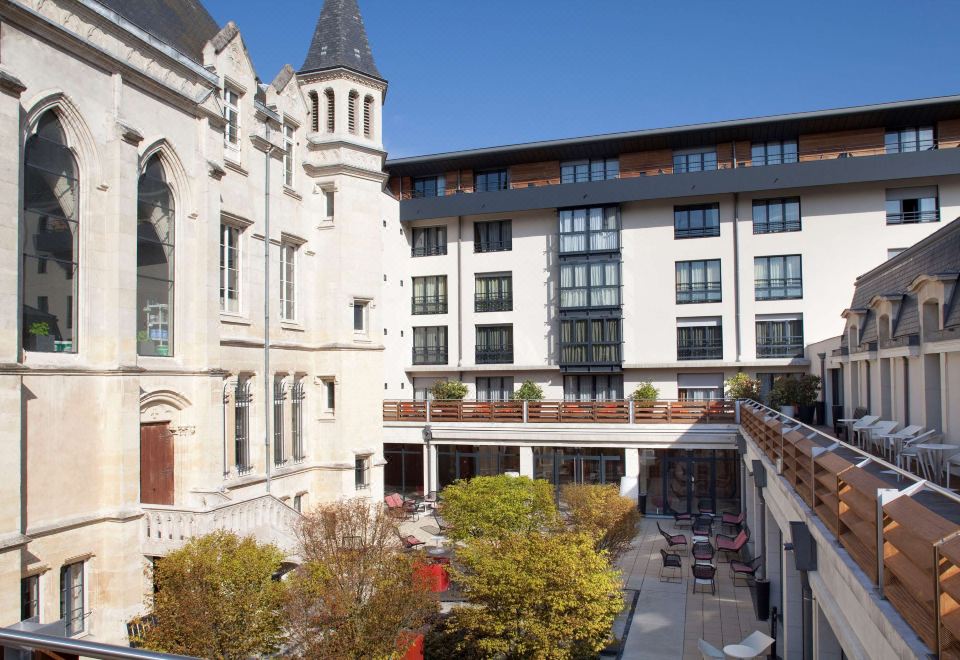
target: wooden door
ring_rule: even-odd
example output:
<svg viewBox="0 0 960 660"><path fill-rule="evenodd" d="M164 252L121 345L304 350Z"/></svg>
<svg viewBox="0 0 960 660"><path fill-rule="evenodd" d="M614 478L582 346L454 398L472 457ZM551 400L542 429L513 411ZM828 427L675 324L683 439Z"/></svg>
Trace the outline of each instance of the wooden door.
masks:
<svg viewBox="0 0 960 660"><path fill-rule="evenodd" d="M168 423L141 424L140 457L141 490L140 503L170 505L174 504L174 451L173 436L170 432Z"/></svg>

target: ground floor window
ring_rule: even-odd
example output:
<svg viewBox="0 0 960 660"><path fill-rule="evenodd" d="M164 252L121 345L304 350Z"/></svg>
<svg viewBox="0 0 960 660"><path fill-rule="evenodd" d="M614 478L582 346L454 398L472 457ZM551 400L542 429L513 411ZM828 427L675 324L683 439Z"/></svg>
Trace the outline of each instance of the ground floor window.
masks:
<svg viewBox="0 0 960 660"><path fill-rule="evenodd" d="M559 487L569 483L602 484L618 484L625 473L624 458L624 450L607 448L589 449L590 448L536 447L533 449L534 459L534 476L538 479L544 479Z"/></svg>
<svg viewBox="0 0 960 660"><path fill-rule="evenodd" d="M65 622L67 636L72 636L84 631L84 562L78 562L61 567L60 577L60 616Z"/></svg>
<svg viewBox="0 0 960 660"><path fill-rule="evenodd" d="M386 462L384 469L384 490L386 494L399 493L407 497L424 495L424 469L423 458L424 446L415 444L384 444L384 455Z"/></svg>
<svg viewBox="0 0 960 660"><path fill-rule="evenodd" d="M468 479L478 476L489 476L512 472L519 472L519 447L511 447L450 445L442 445L437 447L437 470L438 484L441 489L459 479Z"/></svg>
<svg viewBox="0 0 960 660"><path fill-rule="evenodd" d="M641 475L641 488L645 482L648 496L646 501L647 513L668 515L677 512L687 512L710 511L715 513L726 511L735 512L740 510L740 462L735 450L686 449L653 449L653 462L645 462L641 469L647 472Z"/></svg>

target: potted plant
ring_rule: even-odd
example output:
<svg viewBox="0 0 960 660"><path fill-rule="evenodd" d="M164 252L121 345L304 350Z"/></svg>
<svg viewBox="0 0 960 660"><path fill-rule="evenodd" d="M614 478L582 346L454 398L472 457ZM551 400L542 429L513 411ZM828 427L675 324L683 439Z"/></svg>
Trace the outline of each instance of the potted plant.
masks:
<svg viewBox="0 0 960 660"><path fill-rule="evenodd" d="M41 321L31 323L28 329L29 336L27 349L42 352L54 352L55 347L54 338L50 333L50 327L48 322Z"/></svg>
<svg viewBox="0 0 960 660"><path fill-rule="evenodd" d="M737 400L750 400L762 403L763 399L761 392L761 384L759 380L753 379L743 372L739 372L725 382L726 391L729 398Z"/></svg>
<svg viewBox="0 0 960 660"><path fill-rule="evenodd" d="M821 386L821 380L819 376L807 374L799 378L798 390L796 403L798 419L805 424L813 424L817 400Z"/></svg>
<svg viewBox="0 0 960 660"><path fill-rule="evenodd" d="M780 412L789 417L795 416L800 396L801 388L799 379L791 376L781 377L776 379L770 392L769 397L771 407L778 408Z"/></svg>
<svg viewBox="0 0 960 660"><path fill-rule="evenodd" d="M511 400L528 401L540 401L544 399L544 392L540 386L530 380L525 380L517 390L512 393Z"/></svg>

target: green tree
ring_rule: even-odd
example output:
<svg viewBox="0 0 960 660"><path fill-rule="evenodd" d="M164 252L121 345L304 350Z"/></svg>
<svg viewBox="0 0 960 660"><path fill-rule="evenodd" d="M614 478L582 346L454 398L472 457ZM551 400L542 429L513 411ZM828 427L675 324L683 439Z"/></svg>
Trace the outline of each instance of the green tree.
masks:
<svg viewBox="0 0 960 660"><path fill-rule="evenodd" d="M733 399L744 399L762 402L762 397L760 392L761 386L760 381L749 377L745 372L739 372L725 382L727 392L727 396Z"/></svg>
<svg viewBox="0 0 960 660"><path fill-rule="evenodd" d="M515 400L540 401L544 399L544 393L541 387L532 381L527 379L512 395L511 399Z"/></svg>
<svg viewBox="0 0 960 660"><path fill-rule="evenodd" d="M530 532L555 529L559 521L552 485L543 480L534 480L524 476L518 477L501 475L497 476L480 476L467 481L458 481L444 488L441 494L441 514L450 527L448 534L453 540L465 540L477 537L497 537L514 532Z"/></svg>
<svg viewBox="0 0 960 660"><path fill-rule="evenodd" d="M636 534L640 518L635 501L621 495L616 485L583 484L567 484L561 488L561 499L568 507L567 522L573 530L587 534L595 539L595 548L599 551L606 551L613 562L628 550Z"/></svg>
<svg viewBox="0 0 960 660"><path fill-rule="evenodd" d="M632 395L633 400L638 402L655 401L658 399L660 392L651 382L641 382L634 391Z"/></svg>
<svg viewBox="0 0 960 660"><path fill-rule="evenodd" d="M534 532L510 534L498 539L482 538L473 540L458 551L458 561L462 568L453 570L455 578L462 587L471 606L456 608L446 626L461 636L457 645L461 654L474 653L486 657L567 659L595 657L610 639L614 619L623 607L620 574L611 568L606 553L595 551L593 538L585 534L567 533L549 534Z"/></svg>
<svg viewBox="0 0 960 660"><path fill-rule="evenodd" d="M431 390L434 399L439 400L462 400L466 396L468 389L464 383L454 380L442 380L435 383Z"/></svg>
<svg viewBox="0 0 960 660"><path fill-rule="evenodd" d="M281 608L283 585L272 578L281 566L284 554L273 545L260 545L251 537L242 538L231 532L217 531L210 534L192 539L182 548L159 560L153 573L157 590L153 598L152 613L157 620L144 634L144 646L149 649L169 653L209 658L239 659L276 652L284 639Z"/></svg>
<svg viewBox="0 0 960 660"><path fill-rule="evenodd" d="M304 563L289 577L286 610L295 656L303 658L389 658L402 655L403 634L420 628L437 613L438 605L426 582L417 576L416 555L404 553L400 547L398 526L381 505L356 499L320 505L305 514L298 528L299 553Z"/></svg>

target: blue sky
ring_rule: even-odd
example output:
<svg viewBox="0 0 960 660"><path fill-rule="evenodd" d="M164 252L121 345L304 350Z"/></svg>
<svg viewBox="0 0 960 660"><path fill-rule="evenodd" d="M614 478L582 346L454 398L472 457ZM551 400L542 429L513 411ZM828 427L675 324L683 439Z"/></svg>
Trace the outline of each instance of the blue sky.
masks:
<svg viewBox="0 0 960 660"><path fill-rule="evenodd" d="M359 0L377 65L390 84L384 115L384 136L391 158L470 148L960 93L960 73L956 52L956 26L960 23L960 3L949 0L872 1L682 0L651 2L641 0ZM300 68L323 2L319 0L204 0L217 22L235 21L241 29L260 77L269 82L285 62Z"/></svg>

